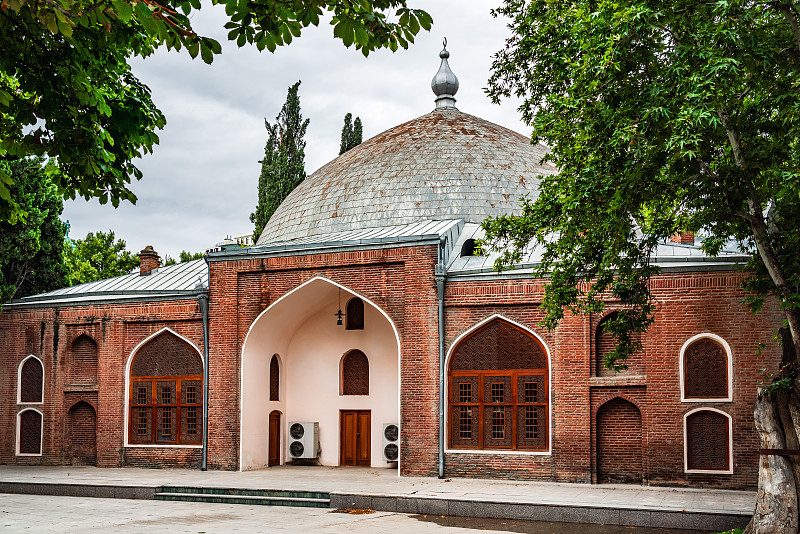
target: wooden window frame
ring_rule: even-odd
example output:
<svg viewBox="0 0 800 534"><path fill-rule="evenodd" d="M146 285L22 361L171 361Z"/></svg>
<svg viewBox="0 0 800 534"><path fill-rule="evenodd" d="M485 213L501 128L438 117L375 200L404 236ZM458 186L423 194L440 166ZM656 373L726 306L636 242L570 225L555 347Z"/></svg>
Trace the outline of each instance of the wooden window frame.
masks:
<svg viewBox="0 0 800 534"><path fill-rule="evenodd" d="M505 370L453 371L449 373L449 392L453 392L453 379L459 377L478 377L477 397L479 402L462 403L460 398L450 400L449 413L449 429L450 450L503 450L533 452L545 452L549 450L549 383L547 369L523 369L519 370ZM511 423L512 445L505 447L493 446L487 449L485 445L485 410L496 407L511 407ZM543 447L532 447L518 446L518 425L525 424L525 410L527 406L537 406L544 407L544 426ZM460 446L452 443L454 434L460 432L460 407L471 407L478 410L477 428L473 428L473 433L478 431L479 441L479 446ZM493 377L508 376L511 380L510 402L493 402L485 397L486 388L485 379L489 376ZM519 375L526 376L543 376L543 390L540 394L544 395L544 402L520 402L520 398L524 399L524 390L521 396L518 390L519 383L518 379Z"/></svg>
<svg viewBox="0 0 800 534"><path fill-rule="evenodd" d="M183 382L198 381L202 382L202 375L179 375L175 376L160 376L130 377L128 411L128 444L133 445L202 445L202 431L196 441L182 441L182 416L183 408L197 407L202 411L203 401L202 387L196 391L199 402L191 403L182 402ZM158 441L158 408L175 408L175 416L172 421L175 439L171 441ZM138 419L135 415L135 409L148 409L152 432L150 439L146 440L137 439L136 428L138 424ZM159 390L157 384L160 382L175 382L175 389L173 396L174 403L162 404L158 398ZM150 402L146 404L138 404L136 387L143 382L150 382Z"/></svg>

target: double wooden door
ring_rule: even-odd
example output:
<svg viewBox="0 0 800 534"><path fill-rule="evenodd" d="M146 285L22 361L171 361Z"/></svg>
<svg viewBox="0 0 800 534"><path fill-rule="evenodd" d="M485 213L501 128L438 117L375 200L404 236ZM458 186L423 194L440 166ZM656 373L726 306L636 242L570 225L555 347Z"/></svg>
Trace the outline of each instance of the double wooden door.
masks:
<svg viewBox="0 0 800 534"><path fill-rule="evenodd" d="M370 454L371 448L371 415L369 410L341 410L340 415L340 464L344 466L371 466L371 458Z"/></svg>

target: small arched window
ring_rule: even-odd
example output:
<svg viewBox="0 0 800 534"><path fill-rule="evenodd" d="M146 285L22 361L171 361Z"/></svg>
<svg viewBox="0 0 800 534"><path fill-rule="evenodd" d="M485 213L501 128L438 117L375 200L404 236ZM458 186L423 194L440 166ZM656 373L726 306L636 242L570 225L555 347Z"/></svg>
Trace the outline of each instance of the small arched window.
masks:
<svg viewBox="0 0 800 534"><path fill-rule="evenodd" d="M369 364L368 359L362 351L358 350L352 350L344 356L342 363L342 395L369 395Z"/></svg>
<svg viewBox="0 0 800 534"><path fill-rule="evenodd" d="M730 400L729 377L730 368L729 353L721 338L713 337L709 335L699 335L689 340L682 349L683 393L683 399L688 401L695 400L708 401L712 399L726 401Z"/></svg>
<svg viewBox="0 0 800 534"><path fill-rule="evenodd" d="M170 331L164 331L151 339L137 350L130 367L130 391L129 442L135 444L200 444L202 440L202 385L203 363L198 351L188 343Z"/></svg>
<svg viewBox="0 0 800 534"><path fill-rule="evenodd" d="M605 328L608 322L616 318L618 312L611 312L602 319L598 324L595 331L595 349L596 371L596 376L615 376L616 373L612 370L605 367L604 363L606 355L613 351L616 346L617 340L615 336Z"/></svg>
<svg viewBox="0 0 800 534"><path fill-rule="evenodd" d="M279 401L280 383L280 375L279 364L277 355L273 355L270 364L269 388L270 386L269 401Z"/></svg>
<svg viewBox="0 0 800 534"><path fill-rule="evenodd" d="M95 384L97 381L97 370L98 366L97 355L98 350L96 342L86 334L82 334L75 339L71 346L71 364L70 377L73 383L82 383Z"/></svg>
<svg viewBox="0 0 800 534"><path fill-rule="evenodd" d="M465 240L462 246L460 254L461 257L467 257L479 255L480 251L478 247L475 239L470 238Z"/></svg>
<svg viewBox="0 0 800 534"><path fill-rule="evenodd" d="M685 414L685 466L687 472L713 472L732 473L730 448L731 440L731 418L725 413L710 409L698 409Z"/></svg>
<svg viewBox="0 0 800 534"><path fill-rule="evenodd" d="M18 454L23 455L41 455L42 449L42 413L35 409L30 408L22 411L18 415Z"/></svg>
<svg viewBox="0 0 800 534"><path fill-rule="evenodd" d="M20 363L18 389L19 403L43 403L43 366L41 361L36 357L31 355Z"/></svg>
<svg viewBox="0 0 800 534"><path fill-rule="evenodd" d="M348 301L346 308L346 330L364 330L364 303L360 298L354 297Z"/></svg>

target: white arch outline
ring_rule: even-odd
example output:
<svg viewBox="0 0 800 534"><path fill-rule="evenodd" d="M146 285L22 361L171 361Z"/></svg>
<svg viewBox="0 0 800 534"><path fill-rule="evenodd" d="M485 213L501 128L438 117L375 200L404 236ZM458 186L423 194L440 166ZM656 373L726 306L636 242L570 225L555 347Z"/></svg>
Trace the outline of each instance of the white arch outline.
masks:
<svg viewBox="0 0 800 534"><path fill-rule="evenodd" d="M42 359L32 354L30 354L21 361L18 366L17 389L17 404L28 405L32 406L35 405L43 405L44 403L45 368ZM32 358L36 359L40 363L42 374L42 378L40 395L41 401L31 401L23 402L21 398L22 388L22 369L25 363Z"/></svg>
<svg viewBox="0 0 800 534"><path fill-rule="evenodd" d="M688 474L698 473L715 474L733 474L733 447L732 424L732 416L725 411L712 407L698 407L686 412L683 416L683 430L684 452L684 472ZM700 411L710 411L722 414L727 418L728 424L728 470L711 470L689 469L688 462L688 437L687 421L689 416Z"/></svg>
<svg viewBox="0 0 800 534"><path fill-rule="evenodd" d="M546 451L504 450L485 450L453 449L449 447L449 388L445 387L444 409L445 413L445 430L446 436L443 436L446 441L445 452L449 454L481 454L504 455L552 456L553 422L554 412L552 398L552 365L550 349L543 339L535 332L526 326L499 314L494 314L477 323L458 336L451 344L448 350L445 362L445 380L449 381L449 366L455 349L461 341L493 320L500 319L525 331L539 341L545 350L547 359L548 395L548 446Z"/></svg>
<svg viewBox="0 0 800 534"><path fill-rule="evenodd" d="M695 335L685 341L680 350L679 357L679 375L681 402L694 403L732 402L733 385L732 382L733 369L732 364L732 351L728 343L721 337L715 334L706 332ZM685 352L688 347L695 342L705 338L712 339L721 345L726 352L727 366L727 388L728 396L723 398L687 398L685 394L685 373L684 369L685 361Z"/></svg>
<svg viewBox="0 0 800 534"><path fill-rule="evenodd" d="M17 413L16 421L17 419L16 432L16 441L15 450L16 456L37 457L41 457L43 453L44 416L42 411L32 406L26 406ZM27 411L33 411L38 413L41 419L40 432L40 453L21 453L20 448L21 415Z"/></svg>
<svg viewBox="0 0 800 534"><path fill-rule="evenodd" d="M130 407L129 403L130 387L130 367L135 356L142 346L159 335L168 332L181 339L194 349L198 354L203 365L204 363L203 354L190 340L168 327L165 327L148 336L135 346L128 358L125 366L124 385L125 383L124 402L123 430L124 440L124 447L137 448L202 448L202 445L164 444L131 444L129 441L129 419ZM204 407L207 401L204 397L203 402Z"/></svg>
<svg viewBox="0 0 800 534"><path fill-rule="evenodd" d="M242 386L244 378L245 366L244 350L247 345L249 337L253 330L253 326L268 312L289 296L315 281L322 281L344 290L352 296L357 296L381 313L391 326L397 344L398 388L398 401L397 426L401 429L401 410L402 376L401 364L402 360L402 346L398 331L394 322L384 310L367 297L349 289L345 286L337 283L325 277L315 276L280 297L258 315L251 324L243 341L240 356L241 365L239 385L239 399L240 404L239 417L239 444L238 471L242 471L243 461L243 445L241 424L243 419L243 397ZM401 463L398 458L397 472L399 477Z"/></svg>

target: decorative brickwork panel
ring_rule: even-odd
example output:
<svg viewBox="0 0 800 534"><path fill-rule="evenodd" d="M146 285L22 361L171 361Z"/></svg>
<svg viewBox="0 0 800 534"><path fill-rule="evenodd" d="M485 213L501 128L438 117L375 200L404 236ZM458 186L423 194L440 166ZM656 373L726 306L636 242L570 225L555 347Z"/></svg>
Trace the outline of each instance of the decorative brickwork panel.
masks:
<svg viewBox="0 0 800 534"><path fill-rule="evenodd" d="M97 448L96 431L96 413L93 407L87 402L81 401L71 407L67 415L67 421L69 445L69 453L72 465L96 465Z"/></svg>
<svg viewBox="0 0 800 534"><path fill-rule="evenodd" d="M617 397L603 404L597 412L596 421L597 474L599 483L641 483L643 476L642 418L639 409L629 401Z"/></svg>
<svg viewBox="0 0 800 534"><path fill-rule="evenodd" d="M513 408L510 406L494 406L484 405L484 447L488 449L505 449L512 448L513 444L513 435L512 431L513 417L512 418Z"/></svg>
<svg viewBox="0 0 800 534"><path fill-rule="evenodd" d="M129 443L135 444L166 443L173 444L199 444L202 440L202 414L203 398L201 377L181 377L168 379L158 378L131 381L130 402Z"/></svg>
<svg viewBox="0 0 800 534"><path fill-rule="evenodd" d="M369 363L365 354L358 350L353 350L345 356L342 366L342 379L343 383L342 392L343 395L369 395Z"/></svg>
<svg viewBox="0 0 800 534"><path fill-rule="evenodd" d="M519 448L532 449L547 449L547 432L546 428L547 422L547 411L545 406L518 406L517 423L517 445Z"/></svg>
<svg viewBox="0 0 800 534"><path fill-rule="evenodd" d="M279 365L277 356L273 355L270 365L269 376L269 401L279 401L280 384Z"/></svg>
<svg viewBox="0 0 800 534"><path fill-rule="evenodd" d="M364 330L364 302L359 298L356 297L349 300L346 306L346 330Z"/></svg>
<svg viewBox="0 0 800 534"><path fill-rule="evenodd" d="M463 403L472 403L476 404L480 402L479 398L480 388L480 376L459 376L453 378L451 382L451 398L452 402Z"/></svg>
<svg viewBox="0 0 800 534"><path fill-rule="evenodd" d="M21 413L19 417L19 452L22 454L41 454L42 428L42 415L35 410L26 410Z"/></svg>
<svg viewBox="0 0 800 534"><path fill-rule="evenodd" d="M43 402L43 368L41 362L36 358L30 357L23 363L20 375L20 400L24 403L39 403Z"/></svg>
<svg viewBox="0 0 800 534"><path fill-rule="evenodd" d="M152 408L133 408L131 412L131 426L130 443L149 443L153 442L152 423Z"/></svg>
<svg viewBox="0 0 800 534"><path fill-rule="evenodd" d="M546 380L544 375L523 375L521 374L517 376L517 403L547 403L547 397Z"/></svg>
<svg viewBox="0 0 800 534"><path fill-rule="evenodd" d="M186 406L181 408L181 442L185 443L202 441L202 408L198 406Z"/></svg>
<svg viewBox="0 0 800 534"><path fill-rule="evenodd" d="M489 375L484 375L484 403L493 403L491 404L502 403L507 404L512 402L512 380L510 375L503 376Z"/></svg>
<svg viewBox="0 0 800 534"><path fill-rule="evenodd" d="M687 417L686 426L687 435L688 469L693 470L727 471L730 469L729 436L728 418L724 415L717 412L704 410L693 413Z"/></svg>
<svg viewBox="0 0 800 534"><path fill-rule="evenodd" d="M692 343L684 352L684 373L685 397L702 399L715 398L728 398L728 366L726 350L717 342L708 338L702 338Z"/></svg>
<svg viewBox="0 0 800 534"><path fill-rule="evenodd" d="M71 356L70 379L73 383L78 383L93 384L97 383L98 357L98 347L94 340L84 334L76 338L73 342L70 350Z"/></svg>
<svg viewBox="0 0 800 534"><path fill-rule="evenodd" d="M175 335L169 332L164 332L149 341L142 347L137 352L131 367L131 377L140 377L171 376L190 375L203 375L203 366L202 361L197 351L187 343Z"/></svg>
<svg viewBox="0 0 800 534"><path fill-rule="evenodd" d="M546 354L543 348L536 339L520 329L504 321L497 319L492 321L459 344L451 360L451 371L482 370L541 369L546 369Z"/></svg>
<svg viewBox="0 0 800 534"><path fill-rule="evenodd" d="M156 442L173 442L177 441L176 435L177 415L177 411L175 407L160 407L156 409L157 415L157 429Z"/></svg>
<svg viewBox="0 0 800 534"><path fill-rule="evenodd" d="M619 339L605 329L605 325L610 321L617 317L617 312L611 312L602 319L595 329L593 358L595 369L595 376L602 377L609 377L639 374L644 372L641 361L643 356L640 350L630 355L625 363L629 368L616 372L604 366L605 357L615 349ZM637 332L631 332L631 337L634 342L641 342L641 334Z"/></svg>

